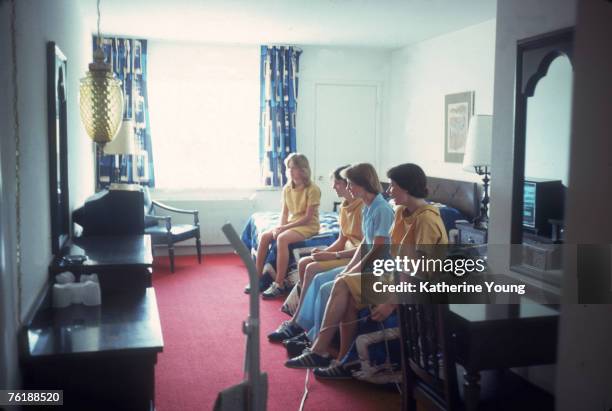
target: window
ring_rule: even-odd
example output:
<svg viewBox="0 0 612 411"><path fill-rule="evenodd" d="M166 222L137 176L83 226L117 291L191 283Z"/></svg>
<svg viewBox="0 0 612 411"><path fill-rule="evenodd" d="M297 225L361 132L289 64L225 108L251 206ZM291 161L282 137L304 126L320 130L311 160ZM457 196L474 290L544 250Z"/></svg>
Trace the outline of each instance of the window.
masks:
<svg viewBox="0 0 612 411"><path fill-rule="evenodd" d="M255 187L259 185L260 170L258 157L259 133L259 46L222 46L150 41L149 46L148 81L150 116L154 162L157 187L163 189L214 189Z"/></svg>

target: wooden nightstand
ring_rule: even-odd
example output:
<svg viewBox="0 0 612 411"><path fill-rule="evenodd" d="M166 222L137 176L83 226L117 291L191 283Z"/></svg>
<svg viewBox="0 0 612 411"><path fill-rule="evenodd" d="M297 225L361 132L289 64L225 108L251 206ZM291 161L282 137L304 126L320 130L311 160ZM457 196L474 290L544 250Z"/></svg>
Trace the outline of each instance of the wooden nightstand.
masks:
<svg viewBox="0 0 612 411"><path fill-rule="evenodd" d="M466 221L456 221L456 227L459 232L457 238L457 244L468 245L479 245L487 243L487 230L485 229L475 227L470 223Z"/></svg>

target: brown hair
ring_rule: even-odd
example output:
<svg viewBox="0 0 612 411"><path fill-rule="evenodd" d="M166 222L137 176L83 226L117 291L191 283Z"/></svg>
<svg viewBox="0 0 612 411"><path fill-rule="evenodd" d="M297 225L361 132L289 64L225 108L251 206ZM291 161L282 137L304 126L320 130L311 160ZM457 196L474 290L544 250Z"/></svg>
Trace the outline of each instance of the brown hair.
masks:
<svg viewBox="0 0 612 411"><path fill-rule="evenodd" d="M285 165L288 170L290 161L291 162L302 171L303 176L304 180L304 186L310 186L311 182L311 170L308 159L305 155L298 153L291 153L284 161ZM288 178L288 184L293 184L293 182Z"/></svg>
<svg viewBox="0 0 612 411"><path fill-rule="evenodd" d="M330 175L330 177L336 180L342 181L346 183L347 182L346 178L342 175L344 170L350 167L350 165L346 165L336 168Z"/></svg>
<svg viewBox="0 0 612 411"><path fill-rule="evenodd" d="M428 194L427 183L427 179L425 174L421 167L415 164L410 163L406 163L390 168L387 173L387 177L394 181L398 186L408 192L412 196L418 198L426 198Z"/></svg>
<svg viewBox="0 0 612 411"><path fill-rule="evenodd" d="M353 183L363 188L370 193L374 194L378 194L382 192L382 187L375 169L370 163L360 163L344 169L341 174Z"/></svg>

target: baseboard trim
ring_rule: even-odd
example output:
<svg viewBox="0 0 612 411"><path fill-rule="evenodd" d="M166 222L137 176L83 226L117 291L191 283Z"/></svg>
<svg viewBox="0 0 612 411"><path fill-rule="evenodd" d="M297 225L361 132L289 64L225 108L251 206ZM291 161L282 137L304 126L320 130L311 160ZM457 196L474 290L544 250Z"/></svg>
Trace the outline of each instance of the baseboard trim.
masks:
<svg viewBox="0 0 612 411"><path fill-rule="evenodd" d="M231 245L210 245L202 247L202 252L204 255L213 254L224 254L233 253L234 249ZM197 255L196 247L192 245L174 245L175 255ZM167 246L163 245L156 245L153 250L154 256L168 256L168 250Z"/></svg>

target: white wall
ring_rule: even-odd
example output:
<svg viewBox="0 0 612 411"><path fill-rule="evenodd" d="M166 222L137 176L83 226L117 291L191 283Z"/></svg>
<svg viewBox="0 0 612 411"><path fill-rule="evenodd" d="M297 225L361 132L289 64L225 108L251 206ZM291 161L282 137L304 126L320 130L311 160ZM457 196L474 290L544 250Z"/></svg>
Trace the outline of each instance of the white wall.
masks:
<svg viewBox="0 0 612 411"><path fill-rule="evenodd" d="M298 149L310 159L315 159L315 138L316 86L321 83L337 85L353 84L358 85L378 85L381 92L381 125L378 131L379 145L379 153L382 138L387 132L388 120L386 116L389 91L389 80L391 52L383 49L304 46L300 62L300 84L297 119ZM374 155L370 158L364 158L362 161L371 163L380 167L380 159ZM313 170L314 174L327 175L333 170ZM338 133L342 133L344 125L338 123ZM326 147L316 147L324 150Z"/></svg>
<svg viewBox="0 0 612 411"><path fill-rule="evenodd" d="M55 41L67 57L67 89L70 208L75 207L93 192L93 165L92 146L80 123L78 104L78 82L85 72L91 52L88 39L91 34L85 29L78 3L67 0L48 2L23 0L16 2L17 54L19 97L18 109L20 121L20 171L18 177L15 171L16 152L12 110L12 88L10 78L10 64L1 64L0 83L6 87L6 93L0 93L3 100L2 106L10 109L0 111L0 123L8 126L2 128L1 146L3 187L2 208L8 217L8 221L3 220L3 241L6 246L6 259L2 267L2 276L11 278L2 284L9 284L11 288L3 288L0 303L4 305L11 300L7 295L14 295L16 301L21 301L20 307L16 307L22 319L48 280L47 269L51 259L50 217L47 136L46 71L46 41ZM18 283L16 273L16 249L15 196L17 176L20 181L21 247L21 293L17 291ZM2 46L0 59L4 62L12 61L9 47L10 31L10 4L3 1L0 5L2 23L0 27ZM17 378L15 346L8 346L0 354L0 363L7 364L9 372L2 384L14 386ZM16 328L13 322L5 327L7 341L13 345L16 341Z"/></svg>
<svg viewBox="0 0 612 411"><path fill-rule="evenodd" d="M382 163L384 169L401 163L412 162L421 165L427 175L470 181L480 181L477 175L462 171L461 164L444 162L444 98L446 94L468 91L475 91L475 113L491 114L493 106L493 85L495 42L495 20L491 20L393 51L392 58L390 88L389 132L384 143Z"/></svg>

